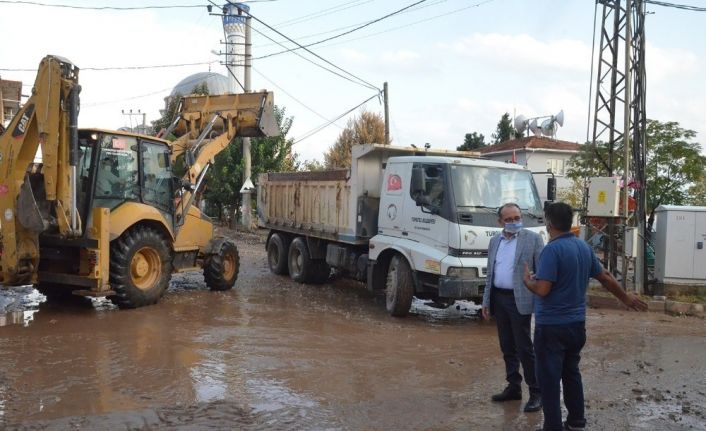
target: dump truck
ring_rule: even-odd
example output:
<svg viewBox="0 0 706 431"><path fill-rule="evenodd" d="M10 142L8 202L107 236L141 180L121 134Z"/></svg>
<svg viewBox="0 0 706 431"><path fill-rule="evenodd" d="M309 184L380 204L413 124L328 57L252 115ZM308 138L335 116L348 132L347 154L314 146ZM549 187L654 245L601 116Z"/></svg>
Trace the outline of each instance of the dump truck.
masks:
<svg viewBox="0 0 706 431"><path fill-rule="evenodd" d="M444 307L459 299L478 299L486 285L487 249L492 236L499 232L497 209L505 203L514 202L523 210L524 226L546 237L542 208L532 173L520 165L484 160L475 153L366 144L352 147L351 169L285 173L266 173L259 176L257 187L257 213L259 226L269 229L266 245L268 263L272 273L290 276L294 281L304 283L321 283L329 279L332 268L340 275L365 282L368 290L385 290L387 311L394 316L407 316L414 296Z"/></svg>
<svg viewBox="0 0 706 431"><path fill-rule="evenodd" d="M107 297L121 308L134 308L156 303L167 289L172 272L203 271L206 284L211 290L229 290L235 285L239 270L238 247L229 239L215 236L213 223L194 203L197 195L202 191L206 174L216 155L238 136L260 137L277 135L279 131L274 117L273 94L268 92L215 96L186 96L180 100L178 114L166 132L179 137L173 142L150 136L103 129L77 129L80 100L79 68L64 57L48 56L41 61L31 95L0 136L0 281L5 286L32 284L50 300L76 295ZM184 176L174 177L173 167L181 166ZM42 163L34 162L39 153Z"/></svg>

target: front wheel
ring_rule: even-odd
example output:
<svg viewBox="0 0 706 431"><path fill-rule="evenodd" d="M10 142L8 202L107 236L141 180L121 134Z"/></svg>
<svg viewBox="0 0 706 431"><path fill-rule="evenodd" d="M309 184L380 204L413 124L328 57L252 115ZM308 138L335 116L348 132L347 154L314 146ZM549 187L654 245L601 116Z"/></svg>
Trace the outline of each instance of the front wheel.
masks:
<svg viewBox="0 0 706 431"><path fill-rule="evenodd" d="M121 308L135 308L155 304L161 297L167 288L171 277L171 266L170 251L166 241L158 231L150 227L142 226L137 226L130 229L111 243L110 252L110 286L117 294L108 298Z"/></svg>
<svg viewBox="0 0 706 431"><path fill-rule="evenodd" d="M409 312L413 298L414 288L412 271L406 259L400 255L395 255L391 260L388 269L386 285L386 307L390 315L397 317L405 317Z"/></svg>
<svg viewBox="0 0 706 431"><path fill-rule="evenodd" d="M205 258L203 268L206 285L213 291L223 291L231 289L234 285L237 279L239 271L239 254L236 245L232 242L227 240L222 243L219 250L215 250L215 253L209 255Z"/></svg>

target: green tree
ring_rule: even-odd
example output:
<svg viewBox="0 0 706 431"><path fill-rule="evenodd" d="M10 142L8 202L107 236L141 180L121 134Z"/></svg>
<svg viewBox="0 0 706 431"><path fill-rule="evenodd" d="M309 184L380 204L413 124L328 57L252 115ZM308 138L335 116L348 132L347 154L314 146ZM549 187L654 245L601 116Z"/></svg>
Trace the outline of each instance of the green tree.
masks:
<svg viewBox="0 0 706 431"><path fill-rule="evenodd" d="M647 137L646 160L646 185L648 225L650 229L654 221L654 210L662 204L682 205L694 202L689 192L704 175L703 167L706 162L706 158L700 154L701 144L691 141L696 137L696 132L681 128L677 122L661 122L654 120L648 120L646 133ZM584 145L580 153L572 157L568 171L568 177L581 181L594 176L609 176L608 168L610 164L607 144L600 142L594 145L590 144ZM623 157L622 142L617 142L613 152L613 175L622 175Z"/></svg>
<svg viewBox="0 0 706 431"><path fill-rule="evenodd" d="M381 115L363 110L358 117L353 118L349 120L346 127L341 132L332 147L329 148L325 154L325 164L327 168L346 168L350 167L351 157L351 148L355 145L375 143L382 144L385 142L384 135L385 128L383 119Z"/></svg>
<svg viewBox="0 0 706 431"><path fill-rule="evenodd" d="M237 137L220 153L215 157L214 164L207 174L207 184L204 194L207 204L207 213L222 220L231 214L233 210L241 205L241 197L240 190L243 184L244 165L242 139ZM292 152L293 139L287 137L292 125L293 117L286 117L285 109L275 106L274 113L280 132L279 137L251 138L251 179L255 184L260 173L294 171L298 166L296 154Z"/></svg>
<svg viewBox="0 0 706 431"><path fill-rule="evenodd" d="M702 174L699 180L694 183L689 189L690 201L691 204L697 206L706 206L706 174Z"/></svg>
<svg viewBox="0 0 706 431"><path fill-rule="evenodd" d="M504 142L508 140L513 139L514 135L514 130L510 116L506 111L503 115L497 125L495 133L492 134L493 144L498 144Z"/></svg>
<svg viewBox="0 0 706 431"><path fill-rule="evenodd" d="M319 171L324 170L327 168L326 167L323 163L318 160L314 159L310 160L304 160L299 167L301 170L306 171Z"/></svg>
<svg viewBox="0 0 706 431"><path fill-rule="evenodd" d="M485 138L483 134L479 134L475 132L465 134L464 143L460 146L456 147L458 151L470 151L479 149L486 146L486 144L484 140Z"/></svg>

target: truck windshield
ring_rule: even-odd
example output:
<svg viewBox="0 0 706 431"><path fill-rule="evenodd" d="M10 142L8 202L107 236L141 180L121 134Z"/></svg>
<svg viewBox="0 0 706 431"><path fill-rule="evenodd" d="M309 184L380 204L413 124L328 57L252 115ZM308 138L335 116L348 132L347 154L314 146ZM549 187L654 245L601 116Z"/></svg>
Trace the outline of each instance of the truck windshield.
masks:
<svg viewBox="0 0 706 431"><path fill-rule="evenodd" d="M542 208L531 173L527 171L500 168L463 165L451 165L451 178L457 207L496 209L506 203L513 202L525 211L537 215L542 214Z"/></svg>

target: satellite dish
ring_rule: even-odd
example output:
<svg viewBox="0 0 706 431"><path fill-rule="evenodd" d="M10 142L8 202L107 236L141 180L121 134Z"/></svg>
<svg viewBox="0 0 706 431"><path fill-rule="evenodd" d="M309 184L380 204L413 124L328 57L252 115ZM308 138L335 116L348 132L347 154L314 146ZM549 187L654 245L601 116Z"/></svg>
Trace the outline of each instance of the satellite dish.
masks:
<svg viewBox="0 0 706 431"><path fill-rule="evenodd" d="M554 135L556 131L556 124L555 119L551 118L544 120L541 124L541 133L547 136L554 136Z"/></svg>
<svg viewBox="0 0 706 431"><path fill-rule="evenodd" d="M563 127L564 121L564 112L563 110L559 110L561 111L555 116L554 117L555 122L559 124L558 125Z"/></svg>
<svg viewBox="0 0 706 431"><path fill-rule="evenodd" d="M526 130L528 121L524 115L519 115L515 118L514 122L514 126L516 130L519 134L522 134Z"/></svg>
<svg viewBox="0 0 706 431"><path fill-rule="evenodd" d="M530 122L529 127L530 131L536 136L540 136L541 134L542 133L540 128L538 127L536 119L534 119Z"/></svg>

